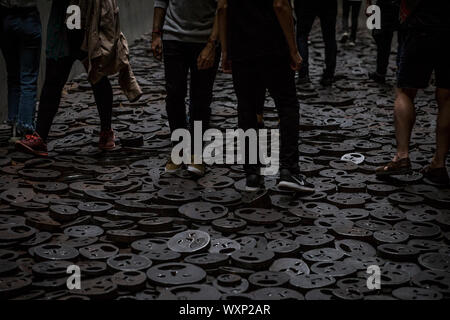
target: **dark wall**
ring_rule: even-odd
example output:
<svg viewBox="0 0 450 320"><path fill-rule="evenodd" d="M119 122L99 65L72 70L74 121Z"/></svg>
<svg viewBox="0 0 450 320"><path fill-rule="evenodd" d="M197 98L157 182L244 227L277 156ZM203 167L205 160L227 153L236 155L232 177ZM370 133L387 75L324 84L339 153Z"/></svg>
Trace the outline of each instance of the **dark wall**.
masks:
<svg viewBox="0 0 450 320"><path fill-rule="evenodd" d="M153 0L118 0L120 7L121 27L130 44L131 43L145 33L151 30L153 14ZM0 53L0 120L4 120L7 113L7 92L6 79L5 64L2 56ZM43 28L43 43L42 58L40 80L40 87L42 83L45 57L45 41L46 37L45 32L51 4L51 0L39 0L39 6ZM80 65L74 67L73 74L79 73L82 69Z"/></svg>

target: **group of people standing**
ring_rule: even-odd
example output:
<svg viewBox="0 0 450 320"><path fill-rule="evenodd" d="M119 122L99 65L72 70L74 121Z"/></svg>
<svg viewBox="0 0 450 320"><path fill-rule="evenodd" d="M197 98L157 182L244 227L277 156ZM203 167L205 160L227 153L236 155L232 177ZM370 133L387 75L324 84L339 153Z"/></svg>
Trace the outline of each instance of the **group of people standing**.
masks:
<svg viewBox="0 0 450 320"><path fill-rule="evenodd" d="M111 128L113 100L113 92L108 76L118 73L120 85L124 93L130 101L137 101L143 93L134 76L128 60L128 45L124 36L120 31L117 0L53 0L47 30L47 38L45 72L45 79L40 98L37 118L35 114L38 76L40 68L41 42L41 22L36 0L0 0L1 17L0 24L2 51L7 67L8 97L8 120L13 126L13 137L17 134L23 138L15 142L18 149L40 156L48 156L46 142L55 116L59 107L63 89L69 77L73 65L78 59L85 66L89 82L91 83L101 122L101 128L98 147L103 150L112 150L115 146L114 132ZM80 28L71 30L67 26L67 8L71 5L77 5L80 10Z"/></svg>
<svg viewBox="0 0 450 320"><path fill-rule="evenodd" d="M201 120L203 130L207 129L210 120L214 81L221 61L223 72L231 73L238 102L238 127L244 130L259 128L267 90L273 98L278 111L281 146L279 187L308 192L314 191L314 187L299 172L299 128L300 110L296 92L296 72L298 86L310 83L308 49L309 36L316 17L320 18L323 40L325 44L325 65L320 84L329 87L334 83L337 55L336 24L338 8L338 0L155 0L154 21L152 35L152 50L155 58L164 61L167 97L166 108L171 131L188 128L193 132L193 123ZM408 149L415 118L414 99L419 89L427 88L434 70L437 88L436 97L439 107L436 154L430 165L423 170L424 177L437 184L449 184L445 161L450 145L450 46L448 39L450 23L446 16L450 10L450 2L433 0L376 0L381 10L382 28L373 32L377 47L377 69L368 76L378 83L385 83L394 32L399 31L398 70L397 95L395 105L395 121L398 151L392 162L376 170L376 174L381 177L412 172ZM102 124L101 149L114 148L114 134L111 129L112 91L107 77L112 72L97 72L100 64L93 62L95 54L91 55L88 34L92 34L92 9L86 17L84 32L69 32L60 27L63 19L56 21L50 29L47 53L47 74L38 114L36 133L17 143L20 149L42 155L46 153L45 141L60 99L60 93L66 81L72 64L76 59L88 61L87 66ZM344 0L342 42L355 46L362 0ZM260 173L261 165L247 163L244 167L246 175L246 188L250 191L258 190L264 183ZM123 89L133 101L141 95L128 63L126 68L115 68L131 87ZM192 162L187 165L187 171L200 176L205 173L205 167L199 159L200 155L192 154ZM23 62L23 70L28 60L39 61L28 56L37 53L39 35L35 35L35 42ZM176 172L184 167L169 160L164 168L168 172ZM35 8L26 8L27 15L36 16L29 23L39 24ZM64 2L63 7L71 0L53 1L52 17L64 17L53 12L58 10L56 3ZM189 117L186 113L185 100L189 89ZM24 3L28 1L0 0L0 4L15 2ZM3 25L7 26L10 18L2 17ZM66 46L60 47L60 36L65 39ZM24 30L28 20L19 23ZM348 22L352 10L352 27ZM35 94L27 99L35 100ZM366 0L368 6L373 0Z"/></svg>

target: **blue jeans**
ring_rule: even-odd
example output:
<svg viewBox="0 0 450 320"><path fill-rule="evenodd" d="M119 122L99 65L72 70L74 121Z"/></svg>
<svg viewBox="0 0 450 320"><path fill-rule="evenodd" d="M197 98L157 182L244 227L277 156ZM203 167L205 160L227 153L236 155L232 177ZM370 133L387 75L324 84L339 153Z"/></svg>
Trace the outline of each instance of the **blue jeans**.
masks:
<svg viewBox="0 0 450 320"><path fill-rule="evenodd" d="M41 47L41 23L39 13L36 9L27 9L23 13L18 9L11 11L5 9L1 22L1 27L3 28L2 43L2 50L7 68L8 98L8 121L12 123L16 123L19 130L25 133L29 133L34 131L34 115L36 106L37 84L39 70Z"/></svg>

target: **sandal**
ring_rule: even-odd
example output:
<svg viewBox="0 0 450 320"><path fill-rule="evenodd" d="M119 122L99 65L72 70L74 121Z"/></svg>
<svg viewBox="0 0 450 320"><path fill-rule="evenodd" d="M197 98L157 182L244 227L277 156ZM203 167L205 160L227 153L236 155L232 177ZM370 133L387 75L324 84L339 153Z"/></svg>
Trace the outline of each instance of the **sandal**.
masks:
<svg viewBox="0 0 450 320"><path fill-rule="evenodd" d="M377 176L385 176L402 175L409 174L413 171L412 170L411 162L409 158L404 158L397 161L392 161L388 164L386 166L380 167L375 170Z"/></svg>
<svg viewBox="0 0 450 320"><path fill-rule="evenodd" d="M446 167L438 168L433 168L430 166L426 166L420 171L423 175L424 179L432 183L433 184L439 185L446 186L450 184L450 180Z"/></svg>

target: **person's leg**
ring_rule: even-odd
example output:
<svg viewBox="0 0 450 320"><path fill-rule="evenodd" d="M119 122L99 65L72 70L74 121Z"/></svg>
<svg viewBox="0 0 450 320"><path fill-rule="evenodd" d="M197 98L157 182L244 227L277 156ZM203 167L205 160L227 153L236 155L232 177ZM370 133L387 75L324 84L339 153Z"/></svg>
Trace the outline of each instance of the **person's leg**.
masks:
<svg viewBox="0 0 450 320"><path fill-rule="evenodd" d="M105 75L99 82L92 86L95 100L99 114L101 123L101 130L102 132L111 130L112 115L113 97L113 91L109 80Z"/></svg>
<svg viewBox="0 0 450 320"><path fill-rule="evenodd" d="M45 141L47 140L53 120L58 110L61 98L63 88L67 81L74 61L73 58L68 57L55 60L47 59L46 64L46 72L45 79L40 99L36 127L36 133Z"/></svg>
<svg viewBox="0 0 450 320"><path fill-rule="evenodd" d="M186 50L184 43L176 41L164 41L163 45L166 87L167 94L166 101L166 109L170 128L172 132L178 129L187 129L187 123L185 99L187 94L187 79L189 68L188 52Z"/></svg>
<svg viewBox="0 0 450 320"><path fill-rule="evenodd" d="M417 94L418 90L416 89L403 89L399 88L397 91L397 95L395 103L394 115L396 135L397 145L397 154L394 161L396 161L409 158L409 147L411 136L412 130L414 126L416 118L416 114L414 104L414 100Z"/></svg>
<svg viewBox="0 0 450 320"><path fill-rule="evenodd" d="M211 112L211 105L213 97L213 89L220 60L220 51L216 49L216 57L214 65L212 68L205 70L198 70L197 65L197 59L205 45L191 44L190 67L190 95L189 114L191 135L193 132L194 122L198 121L202 121L203 132L207 130L209 127Z"/></svg>
<svg viewBox="0 0 450 320"><path fill-rule="evenodd" d="M199 70L197 64L198 58L206 44L193 44L189 44L190 57L189 61L190 77L189 118L189 123L191 135L191 145L192 161L188 166L187 170L192 173L198 176L204 176L206 168L202 161L203 147L203 134L209 128L211 113L211 105L213 97L213 88L220 60L220 51L216 49L216 57L215 62L212 68L205 70ZM194 130L195 122L200 122L202 125L202 137L197 137ZM197 148L196 140L199 143Z"/></svg>
<svg viewBox="0 0 450 320"><path fill-rule="evenodd" d="M399 174L403 174L411 172L411 163L409 159L409 146L412 130L415 122L416 116L414 105L414 100L419 89L425 88L428 86L434 66L433 55L430 51L430 46L432 43L427 35L413 30L409 30L404 42L401 54L397 85L397 93L394 110L397 147L397 152L393 160L387 165L376 169L377 176L387 176Z"/></svg>
<svg viewBox="0 0 450 320"><path fill-rule="evenodd" d="M280 169L287 169L293 174L297 174L300 172L299 167L299 133L300 127L299 123L300 117L300 109L296 94L295 81L295 76L289 65L288 59L277 57L270 57L265 64L264 79L269 91L275 102L279 114L280 124L280 138L281 142L280 151Z"/></svg>
<svg viewBox="0 0 450 320"><path fill-rule="evenodd" d="M255 62L247 61L239 62L233 61L233 81L238 103L238 127L245 131L251 129L256 130L258 126L257 119L257 111L261 109L261 104L264 104L266 89L260 76L260 70ZM245 162L244 169L247 175L260 175L260 165L249 164L249 149L247 143L245 153L246 157Z"/></svg>
<svg viewBox="0 0 450 320"><path fill-rule="evenodd" d="M321 25L322 33L325 44L325 61L326 67L324 71L324 77L330 78L334 77L336 66L337 54L336 31L337 7L337 0L333 0L331 1L326 1L321 9L319 14Z"/></svg>
<svg viewBox="0 0 450 320"><path fill-rule="evenodd" d="M342 26L342 30L344 33L348 33L349 29L349 19L350 13L351 1L349 0L343 0L343 5Z"/></svg>
<svg viewBox="0 0 450 320"><path fill-rule="evenodd" d="M373 35L375 41L377 46L376 71L377 74L384 77L386 76L388 67L391 53L391 48L394 31L392 30L374 30Z"/></svg>
<svg viewBox="0 0 450 320"><path fill-rule="evenodd" d="M295 9L298 22L297 23L297 36L298 48L303 60L302 66L299 72L299 78L305 78L309 77L309 49L308 40L316 15L313 5L309 0L295 0Z"/></svg>
<svg viewBox="0 0 450 320"><path fill-rule="evenodd" d="M34 132L35 125L34 120L36 107L37 93L37 84L39 72L41 48L41 23L39 13L37 10L22 18L21 30L20 63L20 75L21 93L18 114L18 127L21 132L30 134Z"/></svg>
<svg viewBox="0 0 450 320"><path fill-rule="evenodd" d="M359 17L362 4L362 2L356 1L358 2L353 1L351 4L352 16L352 23L350 40L354 42L356 41L357 34L359 23Z"/></svg>
<svg viewBox="0 0 450 320"><path fill-rule="evenodd" d="M450 89L444 89L438 88L436 91L436 97L439 108L439 112L437 120L436 135L436 152L432 161L431 166L433 168L442 168L446 166L446 161L450 146Z"/></svg>
<svg viewBox="0 0 450 320"><path fill-rule="evenodd" d="M17 27L19 24L15 16L9 14L4 16L2 28L3 28L2 50L5 61L7 74L8 96L8 122L15 124L17 120L20 98L20 58L19 51L20 49L19 42L16 35L17 33Z"/></svg>

